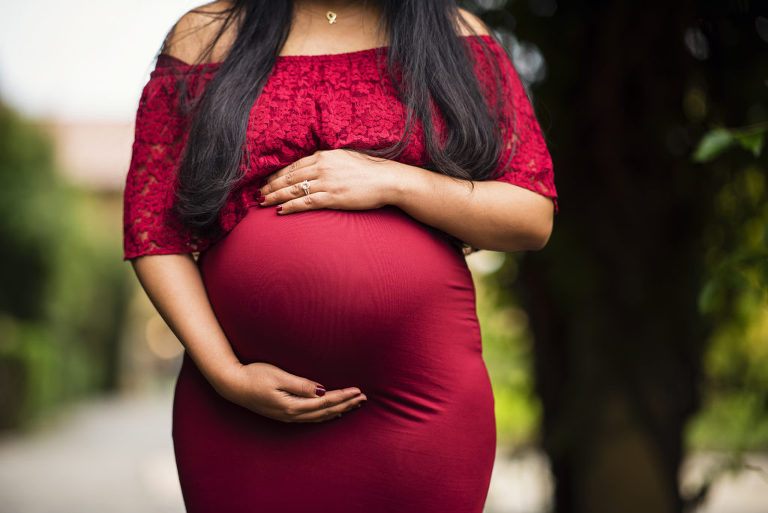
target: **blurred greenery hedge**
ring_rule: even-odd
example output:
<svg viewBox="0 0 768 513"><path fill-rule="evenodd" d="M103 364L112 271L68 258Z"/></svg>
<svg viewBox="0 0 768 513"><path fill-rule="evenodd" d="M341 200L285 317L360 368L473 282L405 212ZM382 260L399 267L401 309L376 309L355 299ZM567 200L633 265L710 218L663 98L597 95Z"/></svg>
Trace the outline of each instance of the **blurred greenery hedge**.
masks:
<svg viewBox="0 0 768 513"><path fill-rule="evenodd" d="M106 194L83 190L68 184L57 174L52 142L42 127L23 119L7 106L0 104L0 240L3 246L0 252L0 429L17 429L28 425L68 402L85 395L115 389L117 378L118 343L130 285L121 258L120 233L106 222L114 218L115 198Z"/></svg>
<svg viewBox="0 0 768 513"><path fill-rule="evenodd" d="M710 165L714 171L726 174L729 178L713 200L716 205L719 222L711 227L705 235L708 239L710 276L699 297L699 310L718 319L718 326L708 346L703 362L706 380L703 384L704 406L689 426L687 437L691 446L740 451L745 450L764 450L768 445L768 160L764 151L768 123L762 122L743 127L732 128L717 126L705 133L691 157L694 162Z"/></svg>

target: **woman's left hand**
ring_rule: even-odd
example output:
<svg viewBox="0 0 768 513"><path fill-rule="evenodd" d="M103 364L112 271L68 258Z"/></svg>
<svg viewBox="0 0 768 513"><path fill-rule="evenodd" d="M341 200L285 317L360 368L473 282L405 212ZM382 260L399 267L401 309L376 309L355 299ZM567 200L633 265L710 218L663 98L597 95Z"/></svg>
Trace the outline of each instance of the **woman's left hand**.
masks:
<svg viewBox="0 0 768 513"><path fill-rule="evenodd" d="M259 203L260 207L278 206L279 214L284 214L317 209L365 210L379 208L389 203L392 193L394 176L387 164L393 162L386 159L372 157L354 150L335 149L318 151L274 172L267 177L267 183L259 189L264 200ZM306 195L300 184L306 179L310 185L310 194Z"/></svg>

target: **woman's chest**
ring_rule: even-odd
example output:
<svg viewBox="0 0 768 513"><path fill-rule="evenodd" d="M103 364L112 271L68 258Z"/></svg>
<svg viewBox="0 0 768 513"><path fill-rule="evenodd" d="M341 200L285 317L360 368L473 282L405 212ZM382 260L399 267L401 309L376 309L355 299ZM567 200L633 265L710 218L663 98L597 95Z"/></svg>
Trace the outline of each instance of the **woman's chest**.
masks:
<svg viewBox="0 0 768 513"><path fill-rule="evenodd" d="M404 137L407 122L408 110L400 99L390 79L382 68L378 68L374 58L351 66L324 66L320 63L314 66L303 67L284 62L279 62L251 110L247 133L247 142L251 157L249 175L264 176L287 164L316 151L341 148L364 149L380 149L393 146ZM424 165L428 160L422 122L413 114L408 140L397 160L412 165ZM440 129L442 119L437 119L436 128Z"/></svg>

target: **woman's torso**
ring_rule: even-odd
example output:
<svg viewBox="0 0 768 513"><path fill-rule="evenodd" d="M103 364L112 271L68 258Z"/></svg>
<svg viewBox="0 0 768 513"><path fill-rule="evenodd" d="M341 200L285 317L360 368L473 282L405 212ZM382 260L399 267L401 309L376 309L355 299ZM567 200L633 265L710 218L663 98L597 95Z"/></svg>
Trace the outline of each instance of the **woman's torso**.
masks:
<svg viewBox="0 0 768 513"><path fill-rule="evenodd" d="M202 251L198 262L211 305L237 356L244 363L266 361L296 375L318 381L330 389L357 386L367 394L367 404L335 421L316 424L279 423L221 400L186 357L177 384L174 408L174 443L185 500L199 511L248 511L254 503L266 511L481 511L488 488L496 443L493 391L483 359L473 280L462 252L450 243L445 234L416 220L394 205L370 210L319 209L282 215L256 204L256 191L264 177L314 151L344 147L381 148L397 142L403 134L405 113L382 67L386 53L373 48L339 54L281 56L251 113L246 137L253 158L222 219L226 235ZM398 161L419 166L428 160L419 122Z"/></svg>

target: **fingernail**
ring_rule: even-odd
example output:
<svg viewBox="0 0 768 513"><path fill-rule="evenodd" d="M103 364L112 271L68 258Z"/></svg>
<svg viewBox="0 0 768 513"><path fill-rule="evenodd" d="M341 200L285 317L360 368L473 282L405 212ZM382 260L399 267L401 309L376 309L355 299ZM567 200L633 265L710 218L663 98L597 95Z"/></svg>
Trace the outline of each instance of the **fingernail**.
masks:
<svg viewBox="0 0 768 513"><path fill-rule="evenodd" d="M265 200L265 196L260 196L257 198L257 202L259 203L261 203Z"/></svg>
<svg viewBox="0 0 768 513"><path fill-rule="evenodd" d="M318 385L317 387L316 385L316 392L315 392L317 396L322 396L326 393L326 389L323 387Z"/></svg>
<svg viewBox="0 0 768 513"><path fill-rule="evenodd" d="M256 196L260 197L262 194L260 187L258 190L257 188L255 195L256 193Z"/></svg>
<svg viewBox="0 0 768 513"><path fill-rule="evenodd" d="M278 205L276 208L276 211L279 212L282 210L282 205Z"/></svg>

